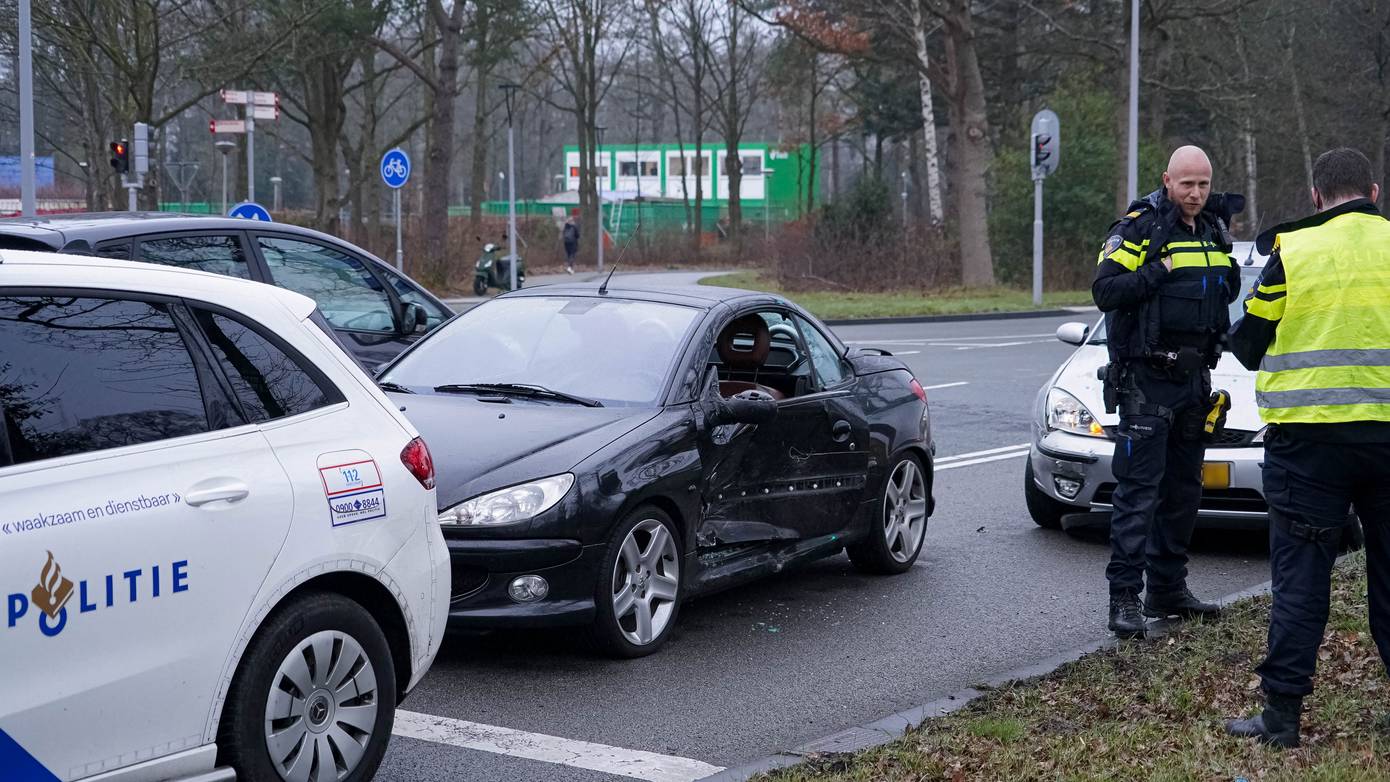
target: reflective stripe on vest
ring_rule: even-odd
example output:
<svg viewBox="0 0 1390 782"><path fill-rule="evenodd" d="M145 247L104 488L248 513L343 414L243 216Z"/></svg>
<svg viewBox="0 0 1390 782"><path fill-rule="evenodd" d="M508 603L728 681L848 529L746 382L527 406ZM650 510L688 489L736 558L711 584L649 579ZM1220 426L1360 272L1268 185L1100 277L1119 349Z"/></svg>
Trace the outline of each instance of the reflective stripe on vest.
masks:
<svg viewBox="0 0 1390 782"><path fill-rule="evenodd" d="M1269 300L1261 304L1278 323L1274 340L1262 362L1256 383L1256 400L1265 423L1336 423L1370 420L1390 420L1390 222L1377 215L1352 212L1334 218L1321 225L1279 235L1277 244L1287 283L1261 290ZM1252 306L1251 314L1265 315Z"/></svg>

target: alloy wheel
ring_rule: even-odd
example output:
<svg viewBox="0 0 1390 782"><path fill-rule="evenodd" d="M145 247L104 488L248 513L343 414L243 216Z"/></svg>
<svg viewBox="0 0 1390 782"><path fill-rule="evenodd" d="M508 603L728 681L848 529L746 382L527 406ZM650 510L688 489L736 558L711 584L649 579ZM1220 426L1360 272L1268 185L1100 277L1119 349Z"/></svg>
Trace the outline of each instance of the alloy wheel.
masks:
<svg viewBox="0 0 1390 782"><path fill-rule="evenodd" d="M273 678L265 712L264 728L266 747L279 776L287 782L301 782L344 779L357 767L368 747L379 709L377 678L368 655L353 637L333 629L311 634L289 652Z"/></svg>
<svg viewBox="0 0 1390 782"><path fill-rule="evenodd" d="M925 532L927 516L927 503L925 485L922 472L913 459L904 459L898 463L885 486L883 530L888 551L895 560L903 564L910 561L920 546Z"/></svg>
<svg viewBox="0 0 1390 782"><path fill-rule="evenodd" d="M627 641L638 646L648 645L661 636L673 618L680 585L679 559L676 543L668 528L658 520L649 518L639 522L625 536L615 562L611 586L614 618Z"/></svg>

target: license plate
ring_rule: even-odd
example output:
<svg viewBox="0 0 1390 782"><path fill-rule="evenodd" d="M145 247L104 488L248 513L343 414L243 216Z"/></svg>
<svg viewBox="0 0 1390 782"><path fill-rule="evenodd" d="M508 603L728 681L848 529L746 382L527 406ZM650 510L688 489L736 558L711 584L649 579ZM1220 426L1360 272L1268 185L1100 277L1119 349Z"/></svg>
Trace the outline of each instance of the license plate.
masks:
<svg viewBox="0 0 1390 782"><path fill-rule="evenodd" d="M1202 471L1203 487L1207 489L1225 489L1230 488L1231 482L1230 476L1231 468L1231 463L1204 463Z"/></svg>

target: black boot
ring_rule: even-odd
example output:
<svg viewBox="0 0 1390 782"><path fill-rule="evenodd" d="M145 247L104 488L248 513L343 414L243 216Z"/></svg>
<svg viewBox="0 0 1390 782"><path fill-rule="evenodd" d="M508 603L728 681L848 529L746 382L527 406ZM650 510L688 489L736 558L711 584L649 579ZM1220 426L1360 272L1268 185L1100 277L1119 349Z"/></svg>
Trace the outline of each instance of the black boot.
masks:
<svg viewBox="0 0 1390 782"><path fill-rule="evenodd" d="M1185 619L1198 618L1214 618L1220 615L1221 609L1217 604L1204 602L1195 597L1185 585L1180 590L1161 592L1147 592L1144 601L1144 613L1148 616L1156 618L1165 618L1171 616L1177 616Z"/></svg>
<svg viewBox="0 0 1390 782"><path fill-rule="evenodd" d="M1283 748L1297 748L1300 743L1299 733L1302 698L1298 696L1291 696L1268 693L1264 710L1260 714L1244 720L1231 720L1226 723L1226 732L1233 736L1258 739L1263 743Z"/></svg>
<svg viewBox="0 0 1390 782"><path fill-rule="evenodd" d="M1133 592L1126 591L1112 594L1110 598L1108 628L1121 638L1143 638L1145 634L1146 624L1137 595Z"/></svg>

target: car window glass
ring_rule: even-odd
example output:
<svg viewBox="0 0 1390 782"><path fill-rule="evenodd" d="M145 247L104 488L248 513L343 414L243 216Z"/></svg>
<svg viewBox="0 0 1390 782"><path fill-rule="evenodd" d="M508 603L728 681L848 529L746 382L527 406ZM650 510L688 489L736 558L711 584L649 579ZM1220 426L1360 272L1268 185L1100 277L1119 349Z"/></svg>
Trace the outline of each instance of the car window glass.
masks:
<svg viewBox="0 0 1390 782"><path fill-rule="evenodd" d="M20 463L201 433L209 429L198 377L192 360L166 305L117 299L38 296L0 296L0 406L9 454L0 453L0 463Z"/></svg>
<svg viewBox="0 0 1390 782"><path fill-rule="evenodd" d="M507 383L536 385L601 401L606 405L646 405L656 401L700 311L685 306L612 298L548 296L524 296L496 299L467 312L420 342L380 379L413 388L427 389L444 384Z"/></svg>
<svg viewBox="0 0 1390 782"><path fill-rule="evenodd" d="M805 319L798 317L796 319L802 333L812 364L823 387L833 387L844 381L847 376L846 368L837 350L827 337Z"/></svg>
<svg viewBox="0 0 1390 782"><path fill-rule="evenodd" d="M395 327L388 294L360 260L321 244L275 237L258 237L259 246L276 284L313 298L326 319L336 328L360 331L391 332Z"/></svg>
<svg viewBox="0 0 1390 782"><path fill-rule="evenodd" d="M249 267L239 239L231 235L202 235L141 239L135 259L141 261L209 272L246 279L250 279Z"/></svg>
<svg viewBox="0 0 1390 782"><path fill-rule="evenodd" d="M132 243L128 241L101 245L96 248L95 253L97 256L114 259L129 260L131 256L132 247Z"/></svg>
<svg viewBox="0 0 1390 782"><path fill-rule="evenodd" d="M290 356L245 324L220 314L195 309L195 315L224 371L229 378L247 416L253 423L302 413L329 404L327 396L311 375Z"/></svg>
<svg viewBox="0 0 1390 782"><path fill-rule="evenodd" d="M437 305L421 292L417 285L398 274L386 269L378 269L384 274L395 291L403 302L417 304L423 308L427 316L427 328L431 330L453 315Z"/></svg>

